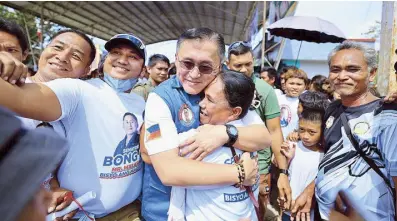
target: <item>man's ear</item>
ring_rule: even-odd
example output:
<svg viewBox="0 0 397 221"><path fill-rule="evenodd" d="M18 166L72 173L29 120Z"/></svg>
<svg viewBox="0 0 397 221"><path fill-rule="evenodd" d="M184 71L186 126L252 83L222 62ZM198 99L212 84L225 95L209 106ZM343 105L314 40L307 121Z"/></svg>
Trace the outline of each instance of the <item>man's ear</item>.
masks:
<svg viewBox="0 0 397 221"><path fill-rule="evenodd" d="M373 82L374 81L377 74L377 68L373 68L369 74L369 82Z"/></svg>
<svg viewBox="0 0 397 221"><path fill-rule="evenodd" d="M22 54L22 61L25 61L29 54L29 50L25 50Z"/></svg>

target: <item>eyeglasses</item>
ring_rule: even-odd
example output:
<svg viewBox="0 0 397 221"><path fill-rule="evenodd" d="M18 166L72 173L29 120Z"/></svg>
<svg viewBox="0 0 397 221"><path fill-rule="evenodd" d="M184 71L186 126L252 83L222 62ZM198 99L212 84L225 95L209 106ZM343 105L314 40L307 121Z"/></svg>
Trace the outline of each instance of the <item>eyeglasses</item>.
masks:
<svg viewBox="0 0 397 221"><path fill-rule="evenodd" d="M250 43L245 41L238 41L236 42L235 42L230 45L229 44L228 52L230 55L230 51L234 50L235 49L241 45L246 46L244 47L249 47L250 49L252 48Z"/></svg>
<svg viewBox="0 0 397 221"><path fill-rule="evenodd" d="M177 57L178 62L180 63L182 68L188 71L191 71L197 66L198 70L201 74L206 74L204 75L210 74L212 74L216 71L217 67L213 68L213 67L209 65L196 65L194 62L189 61L185 60L181 60Z"/></svg>

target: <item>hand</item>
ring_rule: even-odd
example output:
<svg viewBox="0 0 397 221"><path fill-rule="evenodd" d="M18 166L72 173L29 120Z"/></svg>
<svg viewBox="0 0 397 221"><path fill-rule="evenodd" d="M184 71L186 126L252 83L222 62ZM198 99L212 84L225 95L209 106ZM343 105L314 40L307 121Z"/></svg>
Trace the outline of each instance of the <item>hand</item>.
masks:
<svg viewBox="0 0 397 221"><path fill-rule="evenodd" d="M296 142L300 141L299 140L299 133L295 131L292 132L288 135L286 140Z"/></svg>
<svg viewBox="0 0 397 221"><path fill-rule="evenodd" d="M312 200L314 193L314 191L307 191L307 189L306 189L292 202L291 217L291 221L292 221L296 218L297 221L310 221L310 211L312 207Z"/></svg>
<svg viewBox="0 0 397 221"><path fill-rule="evenodd" d="M281 144L281 149L280 151L287 159L289 163L294 157L296 148L296 143L292 143L292 144L288 142L283 142L282 146Z"/></svg>
<svg viewBox="0 0 397 221"><path fill-rule="evenodd" d="M391 91L393 92L389 92L388 94L384 99L385 102L388 103L393 103L391 102L397 103L397 91Z"/></svg>
<svg viewBox="0 0 397 221"><path fill-rule="evenodd" d="M336 203L345 205L346 206L346 210L343 212L339 212L335 210L331 210L330 217L330 221L364 221L364 220L360 214L355 210L353 205L349 198L342 192L339 192L339 194L336 200L341 202L336 202ZM340 204L339 207L342 207Z"/></svg>
<svg viewBox="0 0 397 221"><path fill-rule="evenodd" d="M254 185L257 181L258 177L258 171L259 171L258 167L258 163L257 156L255 156L252 160L249 152L246 152L241 156L240 161L243 165L245 173L245 179L243 183L244 186L250 186Z"/></svg>
<svg viewBox="0 0 397 221"><path fill-rule="evenodd" d="M211 153L216 149L223 146L228 140L228 136L226 132L226 126L203 125L197 129L198 133L194 136L188 139L178 147L184 149L181 149L181 156L185 156L190 153L192 154L188 157L191 159L202 160L206 156Z"/></svg>
<svg viewBox="0 0 397 221"><path fill-rule="evenodd" d="M63 188L57 187L59 188L52 189L52 199L50 205L48 209L48 213L51 213L56 211L60 211L64 209L71 204L73 200L70 198L66 197L66 194L71 191L68 190ZM78 210L76 210L64 215L66 216L56 218L56 221L60 221L70 219L72 219L75 214L76 214Z"/></svg>
<svg viewBox="0 0 397 221"><path fill-rule="evenodd" d="M288 176L284 174L280 173L277 184L279 192L278 201L280 206L283 210L287 210L290 208L291 204L292 193L288 178Z"/></svg>
<svg viewBox="0 0 397 221"><path fill-rule="evenodd" d="M0 52L0 77L6 81L7 81L12 84L16 84L17 83L22 84L24 83L27 76L28 70L28 68L20 61L15 58L10 54L6 52Z"/></svg>

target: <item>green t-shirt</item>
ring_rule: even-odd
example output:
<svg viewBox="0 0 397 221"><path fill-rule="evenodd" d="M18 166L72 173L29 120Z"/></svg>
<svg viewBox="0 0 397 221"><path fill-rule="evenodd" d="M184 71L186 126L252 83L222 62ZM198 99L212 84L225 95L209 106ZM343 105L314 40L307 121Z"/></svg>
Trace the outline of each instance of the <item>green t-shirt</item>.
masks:
<svg viewBox="0 0 397 221"><path fill-rule="evenodd" d="M276 95L273 88L269 84L262 80L252 75L252 80L254 81L256 89L260 97L259 99L261 103L260 104L256 111L261 118L266 124L266 119L272 119L280 116L280 109ZM259 170L260 174L269 174L269 167L271 162L272 154L271 147L265 149L258 152L258 156Z"/></svg>
<svg viewBox="0 0 397 221"><path fill-rule="evenodd" d="M137 83L133 88L131 91L131 93L134 93L139 95L144 98L144 99L146 102L149 94L149 93L153 91L155 87L154 86L151 79L149 77L149 80L147 82L143 83Z"/></svg>

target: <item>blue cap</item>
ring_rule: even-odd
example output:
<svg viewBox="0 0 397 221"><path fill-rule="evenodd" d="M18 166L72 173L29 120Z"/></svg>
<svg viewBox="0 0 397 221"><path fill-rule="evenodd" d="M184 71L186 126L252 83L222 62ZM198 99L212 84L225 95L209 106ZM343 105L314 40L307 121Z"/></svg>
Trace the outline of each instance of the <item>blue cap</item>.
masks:
<svg viewBox="0 0 397 221"><path fill-rule="evenodd" d="M137 50L144 60L145 62L146 56L146 49L145 45L142 41L142 40L135 36L131 34L118 34L114 36L110 39L110 40L106 42L105 47L106 50L109 51L113 48L116 43L118 43L123 42L129 44L135 48Z"/></svg>

